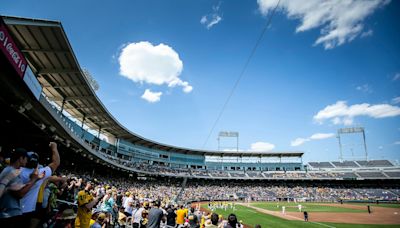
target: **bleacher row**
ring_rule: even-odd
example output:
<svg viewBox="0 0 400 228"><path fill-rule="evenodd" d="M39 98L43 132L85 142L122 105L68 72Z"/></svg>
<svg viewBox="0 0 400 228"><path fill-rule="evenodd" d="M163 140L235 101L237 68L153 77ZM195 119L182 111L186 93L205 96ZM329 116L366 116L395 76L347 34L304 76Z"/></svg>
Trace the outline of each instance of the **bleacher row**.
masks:
<svg viewBox="0 0 400 228"><path fill-rule="evenodd" d="M369 161L345 161L341 162L337 161L331 162L311 162L307 163L313 168L318 169L323 169L344 168L360 168L381 167L392 167L394 166L390 161L386 160L371 160Z"/></svg>
<svg viewBox="0 0 400 228"><path fill-rule="evenodd" d="M98 152L100 154L115 163L122 164L123 166L133 168L136 172L157 173L168 176L172 175L176 176L206 178L212 178L219 179L217 178L230 179L379 179L400 178L400 171L364 171L352 172L318 171L275 171L277 172L269 171L261 172L263 171L233 171L211 170L190 169L180 168L178 169L160 165L151 165L143 163L139 164L135 163Z"/></svg>

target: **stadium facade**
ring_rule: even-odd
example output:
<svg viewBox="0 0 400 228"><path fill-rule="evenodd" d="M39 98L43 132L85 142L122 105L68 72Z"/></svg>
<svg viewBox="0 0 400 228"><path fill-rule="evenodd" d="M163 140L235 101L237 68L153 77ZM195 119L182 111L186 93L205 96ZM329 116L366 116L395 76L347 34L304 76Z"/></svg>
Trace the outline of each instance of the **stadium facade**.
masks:
<svg viewBox="0 0 400 228"><path fill-rule="evenodd" d="M8 124L7 119L19 122L13 128L29 123L32 127L31 131L54 138L63 144L72 153L76 155L76 159L83 158L105 167L131 173L136 175L182 177L210 179L237 179L332 180L400 180L400 167L389 160L326 162L311 162L305 165L302 160L303 152L252 152L212 151L183 148L164 144L147 139L128 130L113 117L98 98L78 62L60 22L34 19L3 16L1 20L0 40L2 52L0 58L0 104L4 109L4 126ZM101 136L107 136L107 141L103 140Z"/></svg>

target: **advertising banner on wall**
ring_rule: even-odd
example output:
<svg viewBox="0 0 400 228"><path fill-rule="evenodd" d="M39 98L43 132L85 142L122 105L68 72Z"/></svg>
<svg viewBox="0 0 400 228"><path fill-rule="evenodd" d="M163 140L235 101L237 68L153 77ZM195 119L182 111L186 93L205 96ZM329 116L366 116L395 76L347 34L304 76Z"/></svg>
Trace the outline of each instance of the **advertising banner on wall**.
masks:
<svg viewBox="0 0 400 228"><path fill-rule="evenodd" d="M1 51L6 57L17 73L21 78L23 78L26 70L27 64L27 62L23 55L17 46L8 32L6 26L2 20L0 18L0 47Z"/></svg>
<svg viewBox="0 0 400 228"><path fill-rule="evenodd" d="M42 88L39 82L32 71L29 66L28 66L25 72L25 74L23 78L23 80L27 85L34 95L37 100L39 100L42 90Z"/></svg>

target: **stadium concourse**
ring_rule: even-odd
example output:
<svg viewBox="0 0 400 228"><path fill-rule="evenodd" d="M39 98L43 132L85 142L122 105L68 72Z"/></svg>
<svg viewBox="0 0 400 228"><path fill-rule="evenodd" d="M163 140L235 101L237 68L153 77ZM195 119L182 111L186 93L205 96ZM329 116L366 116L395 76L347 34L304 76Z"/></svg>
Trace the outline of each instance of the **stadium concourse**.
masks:
<svg viewBox="0 0 400 228"><path fill-rule="evenodd" d="M88 227L91 219L100 225L113 226L153 227L182 225L191 227L210 226L213 222L240 226L238 221L244 218L229 215L225 221L217 216L207 216L195 202L224 201L234 201L335 202L358 201L378 203L398 203L400 194L400 166L396 163L386 160L314 162L303 164L303 152L261 152L253 153L208 151L176 147L152 141L129 131L112 116L97 97L78 63L61 22L2 16L0 22L0 106L1 154L2 169L7 166L1 178L2 197L0 201L3 210L0 214L1 227L17 227L21 223L35 227L46 225L67 226L74 223L77 211L76 226ZM26 165L25 156L29 164L35 160L44 167L52 167L51 172L53 176L36 173L23 181L17 169ZM12 191L21 193L22 200L27 195L40 206L26 213L24 202L13 196ZM39 155L34 155L15 148L24 148ZM25 185L15 186L16 180L21 180ZM189 205L196 205L193 212L188 211ZM55 166L58 152L61 162ZM244 222L251 225L256 221Z"/></svg>

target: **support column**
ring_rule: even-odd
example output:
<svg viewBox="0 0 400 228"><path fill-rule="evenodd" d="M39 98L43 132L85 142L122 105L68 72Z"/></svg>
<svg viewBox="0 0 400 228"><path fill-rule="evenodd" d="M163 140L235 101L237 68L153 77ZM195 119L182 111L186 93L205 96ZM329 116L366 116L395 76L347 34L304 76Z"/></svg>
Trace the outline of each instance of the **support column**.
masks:
<svg viewBox="0 0 400 228"><path fill-rule="evenodd" d="M341 163L343 160L343 155L342 146L341 142L340 133L338 133L338 136L337 136L339 144L340 153L339 160Z"/></svg>
<svg viewBox="0 0 400 228"><path fill-rule="evenodd" d="M63 98L63 99L60 112L62 113L60 114L62 114L66 100L65 102L65 98Z"/></svg>
<svg viewBox="0 0 400 228"><path fill-rule="evenodd" d="M81 138L83 138L84 134L85 131L83 127L84 125L85 119L85 115L84 115L82 120L81 127L82 133Z"/></svg>
<svg viewBox="0 0 400 228"><path fill-rule="evenodd" d="M363 140L364 144L365 154L366 161L368 161L368 153L367 149L366 140L365 131L364 130L362 131L363 135Z"/></svg>
<svg viewBox="0 0 400 228"><path fill-rule="evenodd" d="M99 139L99 144L97 150L98 151L102 150L100 148L101 142L100 135L101 131L101 127L99 127L98 134L97 138Z"/></svg>

